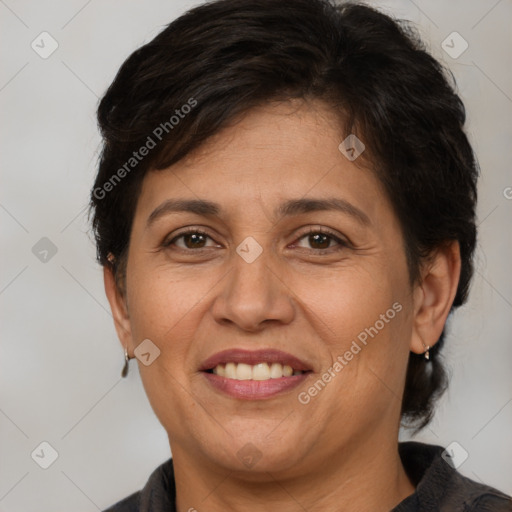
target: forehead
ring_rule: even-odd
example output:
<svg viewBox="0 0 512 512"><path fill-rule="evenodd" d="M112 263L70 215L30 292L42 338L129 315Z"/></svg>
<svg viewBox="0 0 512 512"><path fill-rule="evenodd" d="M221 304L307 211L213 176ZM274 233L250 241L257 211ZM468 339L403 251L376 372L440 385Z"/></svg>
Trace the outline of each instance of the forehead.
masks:
<svg viewBox="0 0 512 512"><path fill-rule="evenodd" d="M380 184L372 171L366 167L362 157L351 162L338 148L343 139L341 124L336 116L321 102L295 102L268 104L250 111L212 137L196 151L166 170L149 172L144 180L139 202L139 213L150 215L150 210L171 197L186 197L192 199L208 199L220 204L226 212L237 209L248 212L255 201L267 205L269 209L275 210L276 204L291 198L318 197L338 197L356 204L371 216L376 216L379 209L390 207Z"/></svg>

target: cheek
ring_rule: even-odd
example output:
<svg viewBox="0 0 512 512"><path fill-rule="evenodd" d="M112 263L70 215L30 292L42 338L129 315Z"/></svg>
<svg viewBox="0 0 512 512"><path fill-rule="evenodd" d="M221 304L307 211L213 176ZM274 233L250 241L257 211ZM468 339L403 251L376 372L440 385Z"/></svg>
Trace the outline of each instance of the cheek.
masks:
<svg viewBox="0 0 512 512"><path fill-rule="evenodd" d="M188 365L190 360L190 353L198 348L194 341L200 320L204 313L204 307L208 298L208 290L212 289L214 281L195 278L189 275L185 278L176 277L176 272L171 273L158 268L143 272L138 269L134 265L130 281L127 286L132 334L135 346L145 339L149 339L161 350L158 358L148 367L137 361L142 382L149 401L156 415L167 430L173 432L174 439L181 439L184 444L190 442L190 435L195 428L190 421L183 424L183 419L197 413L198 401L186 390L192 370Z"/></svg>
<svg viewBox="0 0 512 512"><path fill-rule="evenodd" d="M135 270L135 264L130 283L128 283L128 302L130 309L132 328L137 338L144 337L159 339L173 339L173 332L180 332L187 323L187 317L193 317L201 307L201 302L212 288L214 284L203 274L200 278L190 273L183 277L179 277L179 272L170 272L157 267L150 270L144 271L145 266L141 265Z"/></svg>
<svg viewBox="0 0 512 512"><path fill-rule="evenodd" d="M203 330L203 336L198 335L212 297L221 276L213 272L182 272L178 269L150 268L141 264L136 268L134 264L128 291L128 297L130 309L130 320L134 345L138 344L145 339L150 339L161 351L153 366L146 367L139 363L140 374L150 400L156 411L160 409L159 402L166 403L158 416L167 414L167 407L172 401L174 410L178 407L177 401L187 401L187 396L180 397L180 383L188 382L192 375L196 375L197 369L193 365L194 353L205 348L200 343L209 343Z"/></svg>
<svg viewBox="0 0 512 512"><path fill-rule="evenodd" d="M383 264L363 269L342 269L324 281L310 277L302 281L303 288L299 288L299 281L295 283L301 297L305 297L303 311L308 312L325 354L323 371L329 371L336 375L324 396L324 404L335 403L340 405L338 409L329 408L329 414L343 415L349 408L356 418L360 414L365 417L369 414L368 403L381 412L394 403L389 397L400 396L407 363L411 325L409 285L406 272L398 268L394 271Z"/></svg>
<svg viewBox="0 0 512 512"><path fill-rule="evenodd" d="M394 318L396 311L392 309L393 303L399 301L403 291L400 286L391 279L384 269L343 268L324 279L318 279L314 274L296 280L293 284L297 298L303 302L305 313L312 311L311 320L320 332L324 333L330 345L341 350L361 333L378 322L379 331L383 330L381 315L385 315L385 321L390 317Z"/></svg>

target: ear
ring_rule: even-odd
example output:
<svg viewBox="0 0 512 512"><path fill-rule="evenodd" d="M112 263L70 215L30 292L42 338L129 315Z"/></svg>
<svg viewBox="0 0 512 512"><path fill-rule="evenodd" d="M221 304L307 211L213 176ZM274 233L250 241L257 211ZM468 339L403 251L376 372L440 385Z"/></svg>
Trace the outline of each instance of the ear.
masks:
<svg viewBox="0 0 512 512"><path fill-rule="evenodd" d="M128 349L128 352L133 351L132 336L130 320L125 296L121 293L119 289L112 271L109 267L104 266L103 270L105 291L110 305L117 333L122 345Z"/></svg>
<svg viewBox="0 0 512 512"><path fill-rule="evenodd" d="M425 265L422 274L421 280L416 286L414 292L414 310L413 329L410 347L411 351L420 354L425 352L427 346L431 347L436 344L443 330L454 299L456 294L459 281L461 265L459 241L454 241L439 248L433 256Z"/></svg>

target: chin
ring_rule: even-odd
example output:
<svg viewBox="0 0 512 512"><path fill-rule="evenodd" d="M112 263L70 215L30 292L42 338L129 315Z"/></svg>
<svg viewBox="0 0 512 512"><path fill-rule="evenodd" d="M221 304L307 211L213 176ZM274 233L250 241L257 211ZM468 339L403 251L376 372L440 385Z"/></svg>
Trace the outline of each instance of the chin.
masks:
<svg viewBox="0 0 512 512"><path fill-rule="evenodd" d="M223 437L228 442L223 445L218 444L208 446L205 451L206 455L214 465L223 466L228 472L236 472L239 476L243 475L243 479L257 480L268 480L268 473L285 473L293 469L297 469L298 462L304 460L304 453L296 448L302 447L300 439L276 437L268 439L268 430L256 437L253 432L247 435L239 434L234 438Z"/></svg>

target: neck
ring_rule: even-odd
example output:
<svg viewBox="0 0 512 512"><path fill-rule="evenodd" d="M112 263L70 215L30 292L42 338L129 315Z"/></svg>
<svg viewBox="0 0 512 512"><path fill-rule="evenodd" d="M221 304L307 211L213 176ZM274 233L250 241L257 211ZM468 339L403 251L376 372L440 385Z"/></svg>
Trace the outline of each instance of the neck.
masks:
<svg viewBox="0 0 512 512"><path fill-rule="evenodd" d="M245 480L234 471L212 466L210 462L202 462L173 446L173 455L177 495L177 512L203 511L216 512L250 510L254 512L267 511L270 505L281 512L295 512L301 509L311 512L330 510L342 510L347 512L365 510L388 512L405 498L414 492L414 487L407 476L401 463L396 442L385 445L368 441L354 449L344 449L337 453L332 453L317 464L305 465L302 472L295 470L293 476L275 473L263 472L257 482Z"/></svg>

